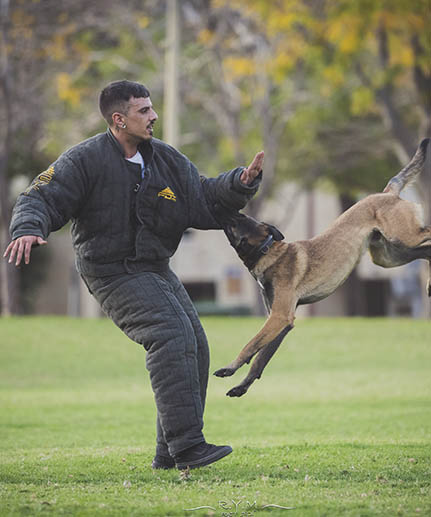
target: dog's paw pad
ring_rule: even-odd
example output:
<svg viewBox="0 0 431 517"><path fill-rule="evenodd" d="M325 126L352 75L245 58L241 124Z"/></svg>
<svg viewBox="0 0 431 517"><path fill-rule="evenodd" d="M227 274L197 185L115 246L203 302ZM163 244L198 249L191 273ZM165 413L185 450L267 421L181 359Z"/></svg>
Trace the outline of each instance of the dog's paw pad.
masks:
<svg viewBox="0 0 431 517"><path fill-rule="evenodd" d="M247 388L242 386L236 386L226 393L227 396L232 397L239 397L245 394L247 390Z"/></svg>
<svg viewBox="0 0 431 517"><path fill-rule="evenodd" d="M232 376L235 372L235 370L231 368L222 368L213 373L215 376L220 377L225 377Z"/></svg>

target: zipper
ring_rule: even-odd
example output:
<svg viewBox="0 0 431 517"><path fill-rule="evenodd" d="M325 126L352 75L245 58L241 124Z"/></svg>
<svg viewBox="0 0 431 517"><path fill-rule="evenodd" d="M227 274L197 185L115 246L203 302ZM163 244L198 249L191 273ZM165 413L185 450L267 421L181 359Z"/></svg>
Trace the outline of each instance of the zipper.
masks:
<svg viewBox="0 0 431 517"><path fill-rule="evenodd" d="M141 225L144 224L142 219L140 218L138 209L139 205L138 200L138 196L144 192L149 180L149 176L151 173L151 169L149 166L145 166L144 171L144 176L140 183L137 183L135 186L134 191L136 194L135 211L137 219Z"/></svg>

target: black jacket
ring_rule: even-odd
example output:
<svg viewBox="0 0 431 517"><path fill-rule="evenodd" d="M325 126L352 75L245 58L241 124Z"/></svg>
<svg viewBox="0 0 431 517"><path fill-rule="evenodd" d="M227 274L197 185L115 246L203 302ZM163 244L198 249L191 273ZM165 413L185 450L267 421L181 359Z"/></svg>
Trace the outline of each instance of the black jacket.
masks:
<svg viewBox="0 0 431 517"><path fill-rule="evenodd" d="M243 168L238 168L214 178L200 176L195 166L177 150L157 139L141 143L139 147L146 166L143 181L139 165L126 160L121 146L109 130L105 133L96 135L63 153L46 171L38 175L27 190L19 196L13 211L10 229L12 240L24 235L35 235L45 238L72 220L72 235L78 271L88 276L102 276L124 272L155 271L166 268L170 258L177 249L184 230L190 227L202 229L220 229L214 215L216 208L240 210L257 191L260 177L250 186L243 185L239 178Z"/></svg>

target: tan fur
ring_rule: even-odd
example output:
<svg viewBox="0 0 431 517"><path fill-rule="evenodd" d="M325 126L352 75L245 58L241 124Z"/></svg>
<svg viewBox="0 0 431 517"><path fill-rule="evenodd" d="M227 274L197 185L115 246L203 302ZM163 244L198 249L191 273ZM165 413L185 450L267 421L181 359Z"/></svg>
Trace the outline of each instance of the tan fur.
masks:
<svg viewBox="0 0 431 517"><path fill-rule="evenodd" d="M297 305L316 302L328 296L345 281L367 248L374 263L383 267L395 267L419 258L431 260L431 226L424 227L417 205L399 198L396 188L385 188L386 193L371 195L357 203L344 213L323 233L309 240L290 242L275 242L267 254L263 255L251 271L263 286L271 308L269 316L261 330L243 349L235 360L226 367L214 373L218 376L229 376L258 354L246 378L237 386L228 392L228 396L242 396L260 375L285 336L293 327ZM245 241L251 247L256 247L272 232L269 226L240 214L225 229L231 243L241 256L241 247ZM416 175L421 171L425 159L426 145L424 141L410 163ZM412 180L412 171L407 165L388 185L403 185ZM430 289L428 281L428 294L431 295Z"/></svg>

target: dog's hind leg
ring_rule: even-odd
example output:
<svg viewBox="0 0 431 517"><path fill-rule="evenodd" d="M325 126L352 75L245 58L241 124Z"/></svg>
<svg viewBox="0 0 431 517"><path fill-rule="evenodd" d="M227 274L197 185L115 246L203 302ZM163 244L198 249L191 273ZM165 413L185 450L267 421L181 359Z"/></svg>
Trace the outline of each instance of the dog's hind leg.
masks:
<svg viewBox="0 0 431 517"><path fill-rule="evenodd" d="M242 382L227 392L226 396L235 397L239 397L246 393L251 385L255 380L260 378L265 367L279 347L284 338L293 327L293 325L288 325L276 338L265 346L258 354L253 362L248 374Z"/></svg>

